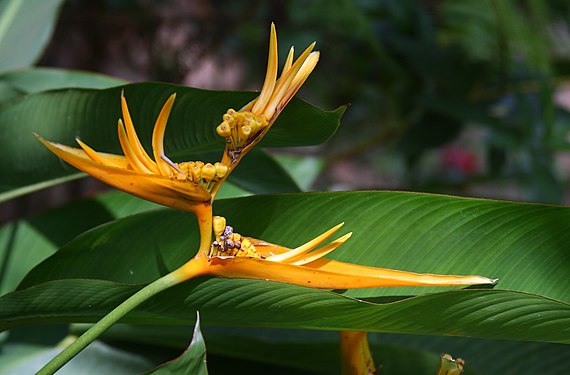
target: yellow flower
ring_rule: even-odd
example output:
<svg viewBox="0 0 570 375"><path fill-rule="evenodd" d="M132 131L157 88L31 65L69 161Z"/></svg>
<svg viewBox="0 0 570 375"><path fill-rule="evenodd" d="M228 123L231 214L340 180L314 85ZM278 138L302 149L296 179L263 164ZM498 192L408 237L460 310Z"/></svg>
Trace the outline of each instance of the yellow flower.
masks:
<svg viewBox="0 0 570 375"><path fill-rule="evenodd" d="M121 96L123 120L118 119L118 136L124 155L117 155L97 152L80 140L76 139L81 148L75 148L48 141L36 134L35 135L48 149L65 161L86 173L110 185L144 199L177 209L195 212L198 208L211 201L210 189L216 181L221 180L228 172L228 167L220 163L214 164L199 162L174 163L165 156L163 141L168 118L176 96L172 94L163 107L156 121L152 138L152 148L154 160L146 153L139 140L130 115L125 96Z"/></svg>
<svg viewBox="0 0 570 375"><path fill-rule="evenodd" d="M485 284L493 284L496 280L478 276L463 276L423 274L358 265L323 258L351 238L351 232L317 249L321 245L339 229L344 223L339 224L303 245L293 249L242 236L234 232L232 227L225 225L225 218L214 217L213 223L216 240L212 244L208 254L199 254L185 265L175 272L179 278L187 279L200 275L208 275L232 278L245 278L270 280L317 288L332 289L343 289L406 286L451 286Z"/></svg>
<svg viewBox="0 0 570 375"><path fill-rule="evenodd" d="M279 115L303 84L314 69L319 59L319 52L312 52L316 43L312 43L293 63L294 53L294 47L290 49L279 79L277 79L278 63L277 38L275 27L272 22L271 26L268 62L265 80L259 96L239 110L229 109L222 117L222 121L216 129L217 133L226 139L226 145L222 161L226 165L233 170L240 160L269 130Z"/></svg>

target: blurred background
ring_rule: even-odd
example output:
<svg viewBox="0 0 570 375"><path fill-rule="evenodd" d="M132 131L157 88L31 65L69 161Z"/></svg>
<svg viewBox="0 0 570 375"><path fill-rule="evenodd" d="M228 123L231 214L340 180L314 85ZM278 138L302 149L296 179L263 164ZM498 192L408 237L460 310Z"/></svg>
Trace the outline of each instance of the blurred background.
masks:
<svg viewBox="0 0 570 375"><path fill-rule="evenodd" d="M326 144L317 148L282 151L289 155L302 155L304 160L298 167L311 177L308 190L393 189L548 203L568 203L570 199L566 183L570 175L569 133L570 127L570 4L566 1L441 0L437 1L374 0L258 1L241 2L200 0L110 0L90 1L68 0L64 4L51 42L38 65L99 72L131 81L161 81L210 89L258 90L261 86L266 64L269 23L276 22L282 61L291 44L297 46L297 53L315 39L321 54L321 62L298 96L327 110L350 103L338 133ZM102 187L91 182L76 181L63 188L67 194L54 193L54 199ZM26 207L46 202L45 192L37 198L27 197Z"/></svg>

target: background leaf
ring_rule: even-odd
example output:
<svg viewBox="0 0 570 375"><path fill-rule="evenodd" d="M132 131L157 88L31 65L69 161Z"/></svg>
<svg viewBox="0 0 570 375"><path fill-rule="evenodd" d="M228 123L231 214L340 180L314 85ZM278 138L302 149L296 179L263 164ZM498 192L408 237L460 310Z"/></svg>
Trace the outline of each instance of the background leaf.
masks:
<svg viewBox="0 0 570 375"><path fill-rule="evenodd" d="M0 72L31 66L41 55L52 34L59 10L63 0L45 0L37 2L33 2L22 0L0 0Z"/></svg>
<svg viewBox="0 0 570 375"><path fill-rule="evenodd" d="M190 345L180 357L174 360L162 365L148 374L154 375L173 374L198 375L207 375L208 373L206 363L206 348L200 328L199 312L197 316Z"/></svg>
<svg viewBox="0 0 570 375"><path fill-rule="evenodd" d="M65 88L86 88L103 89L126 84L126 81L114 77L106 76L101 74L89 72L50 68L33 68L5 73L0 76L0 81L7 83L24 94L38 93L42 91Z"/></svg>

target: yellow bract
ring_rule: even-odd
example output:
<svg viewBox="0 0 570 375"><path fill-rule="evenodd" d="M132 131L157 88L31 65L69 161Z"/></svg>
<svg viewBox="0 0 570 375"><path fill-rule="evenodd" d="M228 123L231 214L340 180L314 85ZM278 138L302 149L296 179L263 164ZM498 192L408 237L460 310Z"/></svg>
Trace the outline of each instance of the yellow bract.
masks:
<svg viewBox="0 0 570 375"><path fill-rule="evenodd" d="M152 142L153 160L145 151L138 137L130 115L125 96L121 94L121 103L123 118L118 120L118 138L124 155L117 155L97 152L79 139L77 141L81 148L75 148L48 141L36 134L37 138L50 150L62 159L86 173L110 185L144 199L160 204L182 210L195 211L197 205L210 202L212 198L210 191L211 183L222 180L228 172L228 167L219 162L214 164L199 161L193 162L174 163L165 155L164 146L164 136L167 123L176 95L172 94L168 99L161 110L154 127Z"/></svg>
<svg viewBox="0 0 570 375"><path fill-rule="evenodd" d="M312 52L316 43L312 43L293 63L294 51L292 47L286 60L279 79L277 79L278 63L277 36L274 23L271 27L268 62L265 80L259 96L239 110L229 109L222 117L222 122L216 129L217 133L226 139L226 149L231 163L235 163L265 135L281 112L297 92L314 69L319 59L319 52Z"/></svg>
<svg viewBox="0 0 570 375"><path fill-rule="evenodd" d="M187 273L186 279L195 274L270 280L318 288L333 289L343 289L406 286L455 286L493 283L497 280L479 276L463 276L423 274L357 265L327 259L323 257L343 244L352 236L351 232L319 248L329 238L342 227L344 223L337 225L303 245L292 249L240 235L230 226L226 225L226 220L222 217L213 217L213 232L216 239L212 244L208 257L199 255L180 269L181 274Z"/></svg>

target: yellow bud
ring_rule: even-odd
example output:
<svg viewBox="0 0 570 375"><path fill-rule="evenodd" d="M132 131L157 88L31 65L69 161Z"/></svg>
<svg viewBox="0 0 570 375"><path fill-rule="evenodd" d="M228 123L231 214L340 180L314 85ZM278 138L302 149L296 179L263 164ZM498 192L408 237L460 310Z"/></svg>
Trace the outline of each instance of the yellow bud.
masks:
<svg viewBox="0 0 570 375"><path fill-rule="evenodd" d="M243 124L244 119L245 115L244 114L240 112L236 112L235 117L236 123L239 125Z"/></svg>
<svg viewBox="0 0 570 375"><path fill-rule="evenodd" d="M248 138L251 133L251 127L246 125L243 125L239 130L239 134L240 138L244 140L244 141L248 139Z"/></svg>
<svg viewBox="0 0 570 375"><path fill-rule="evenodd" d="M241 241L241 245L242 249L246 250L253 246L250 240L244 237L243 237Z"/></svg>
<svg viewBox="0 0 570 375"><path fill-rule="evenodd" d="M227 114L224 114L222 118L224 122L226 122L230 123L234 121L234 117L232 115L225 113Z"/></svg>
<svg viewBox="0 0 570 375"><path fill-rule="evenodd" d="M222 178L227 174L228 170L228 166L225 165L219 162L216 162L215 165L216 173L216 177L221 179Z"/></svg>
<svg viewBox="0 0 570 375"><path fill-rule="evenodd" d="M231 134L231 128L227 121L223 121L216 129L216 131L219 136L226 138L230 136Z"/></svg>
<svg viewBox="0 0 570 375"><path fill-rule="evenodd" d="M200 161L196 161L194 162L197 167L202 168L205 164L204 162Z"/></svg>
<svg viewBox="0 0 570 375"><path fill-rule="evenodd" d="M202 168L201 175L202 179L203 179L207 182L211 181L216 175L216 168L210 163L206 163Z"/></svg>
<svg viewBox="0 0 570 375"><path fill-rule="evenodd" d="M269 124L268 123L267 119L265 115L261 115L261 122L263 127L265 127Z"/></svg>
<svg viewBox="0 0 570 375"><path fill-rule="evenodd" d="M199 166L195 164L192 168L190 172L191 172L192 179L194 182L198 182L201 178L201 166Z"/></svg>
<svg viewBox="0 0 570 375"><path fill-rule="evenodd" d="M194 163L192 162L182 162L178 164L179 168L185 173L186 177L193 181L192 177L192 173L191 171L194 166Z"/></svg>
<svg viewBox="0 0 570 375"><path fill-rule="evenodd" d="M226 219L223 217L219 216L215 216L212 218L213 222L213 229L216 240L220 241L220 237L223 233L225 229L226 225Z"/></svg>

